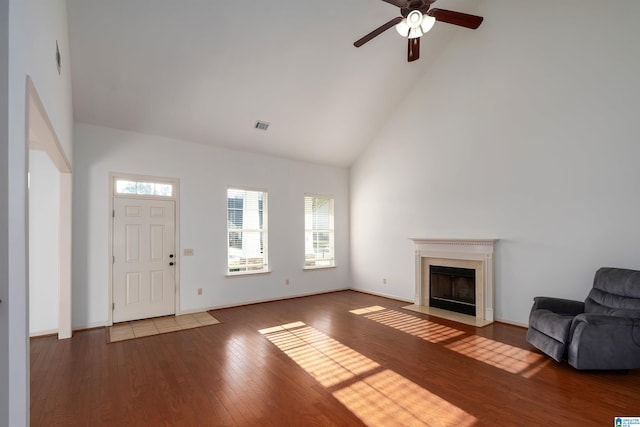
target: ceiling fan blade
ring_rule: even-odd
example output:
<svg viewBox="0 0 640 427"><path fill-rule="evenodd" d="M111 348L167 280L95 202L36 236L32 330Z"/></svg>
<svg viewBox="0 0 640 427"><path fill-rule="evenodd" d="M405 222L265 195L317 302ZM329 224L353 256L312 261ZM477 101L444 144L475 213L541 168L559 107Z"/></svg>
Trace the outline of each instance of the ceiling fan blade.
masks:
<svg viewBox="0 0 640 427"><path fill-rule="evenodd" d="M377 28L363 37L353 43L355 47L359 47L390 28L398 24L404 18L400 17L397 17Z"/></svg>
<svg viewBox="0 0 640 427"><path fill-rule="evenodd" d="M408 39L408 62L411 62L416 60L419 59L420 51L420 37L416 38Z"/></svg>
<svg viewBox="0 0 640 427"><path fill-rule="evenodd" d="M477 29L483 21L483 17L463 13L459 12L441 9L430 9L427 14L433 17L438 21L439 21L472 29Z"/></svg>
<svg viewBox="0 0 640 427"><path fill-rule="evenodd" d="M396 6L400 8L408 6L407 5L408 1L406 0L383 0L383 1L391 4Z"/></svg>

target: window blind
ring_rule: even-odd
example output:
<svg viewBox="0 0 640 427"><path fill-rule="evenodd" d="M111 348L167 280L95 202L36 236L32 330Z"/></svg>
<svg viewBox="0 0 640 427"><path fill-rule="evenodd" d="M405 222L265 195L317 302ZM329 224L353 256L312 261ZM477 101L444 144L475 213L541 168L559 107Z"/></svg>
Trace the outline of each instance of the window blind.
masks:
<svg viewBox="0 0 640 427"><path fill-rule="evenodd" d="M334 243L334 198L326 196L305 195L304 201L305 209L305 268L324 267L328 267L335 266Z"/></svg>
<svg viewBox="0 0 640 427"><path fill-rule="evenodd" d="M227 219L228 235L228 273L246 273L267 271L268 264L267 259L267 192L261 191L229 188L227 192L227 202L228 214Z"/></svg>

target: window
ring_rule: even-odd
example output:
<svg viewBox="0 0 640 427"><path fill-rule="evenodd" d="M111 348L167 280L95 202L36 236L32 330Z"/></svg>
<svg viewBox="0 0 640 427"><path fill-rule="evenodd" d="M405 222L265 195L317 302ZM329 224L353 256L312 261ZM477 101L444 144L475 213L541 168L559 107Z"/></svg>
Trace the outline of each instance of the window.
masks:
<svg viewBox="0 0 640 427"><path fill-rule="evenodd" d="M173 184L160 182L147 182L128 179L123 179L117 178L115 188L116 194L137 195L148 196L173 197Z"/></svg>
<svg viewBox="0 0 640 427"><path fill-rule="evenodd" d="M262 191L255 191L229 188L227 192L227 202L228 214L227 218L228 236L228 274L235 274L265 272L268 270L267 257L267 193Z"/></svg>
<svg viewBox="0 0 640 427"><path fill-rule="evenodd" d="M333 197L307 195L304 197L305 203L305 268L330 267L335 266L334 243L334 217L333 208L334 202Z"/></svg>

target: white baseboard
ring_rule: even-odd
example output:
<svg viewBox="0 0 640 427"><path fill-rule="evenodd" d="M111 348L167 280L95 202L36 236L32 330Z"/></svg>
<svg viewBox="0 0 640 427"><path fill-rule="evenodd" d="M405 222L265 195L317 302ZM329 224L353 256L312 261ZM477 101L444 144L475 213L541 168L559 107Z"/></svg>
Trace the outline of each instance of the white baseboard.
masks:
<svg viewBox="0 0 640 427"><path fill-rule="evenodd" d="M347 290L352 290L358 292L391 299L412 304L414 299L403 298L396 295L349 287L341 287L317 292L313 292L294 294L280 297L251 300L236 303L181 310L175 314L178 315L191 314L201 312L242 306L247 305L271 302L323 294ZM74 325L73 330L80 330L111 326L108 322L94 322L88 325L82 326ZM59 330L55 330L31 332L30 337L42 336L43 335L57 334ZM495 321L520 327L528 328L528 325L496 318Z"/></svg>
<svg viewBox="0 0 640 427"><path fill-rule="evenodd" d="M184 310L181 310L177 315L191 314L201 312L242 306L270 302L279 301L296 298L318 295L340 291L351 290L350 288L334 288L336 289L325 290L318 292L313 292L289 295L281 297L244 301L240 303L235 303L229 304Z"/></svg>
<svg viewBox="0 0 640 427"><path fill-rule="evenodd" d="M498 322L511 325L520 327L524 328L528 328L529 327L528 324L524 324L516 322L506 320L497 318L496 317L495 321Z"/></svg>
<svg viewBox="0 0 640 427"><path fill-rule="evenodd" d="M86 330L100 328L100 327L104 327L113 326L107 321L104 321L100 322L93 322L87 325L73 325L72 327L72 331Z"/></svg>
<svg viewBox="0 0 640 427"><path fill-rule="evenodd" d="M394 295L377 292L374 292L369 290L365 290L357 288L351 288L347 290L351 290L363 293L372 295L391 299L412 304L415 301L412 299L408 299L399 297Z"/></svg>
<svg viewBox="0 0 640 427"><path fill-rule="evenodd" d="M49 335L57 335L58 333L58 329L49 329L51 330L32 331L30 332L29 337L31 338L44 336Z"/></svg>

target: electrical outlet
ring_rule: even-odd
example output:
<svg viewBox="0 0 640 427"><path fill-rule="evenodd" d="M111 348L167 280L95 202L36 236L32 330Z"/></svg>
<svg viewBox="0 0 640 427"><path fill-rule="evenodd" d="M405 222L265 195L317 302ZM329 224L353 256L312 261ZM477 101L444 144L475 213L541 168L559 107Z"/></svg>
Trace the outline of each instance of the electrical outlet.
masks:
<svg viewBox="0 0 640 427"><path fill-rule="evenodd" d="M186 256L193 256L194 254L194 250L190 248L183 250L183 255Z"/></svg>
<svg viewBox="0 0 640 427"><path fill-rule="evenodd" d="M383 278L382 281L383 284L387 284L387 278Z"/></svg>
<svg viewBox="0 0 640 427"><path fill-rule="evenodd" d="M203 289L202 288L198 288L197 290L197 294L200 295L204 294L203 293Z"/></svg>

